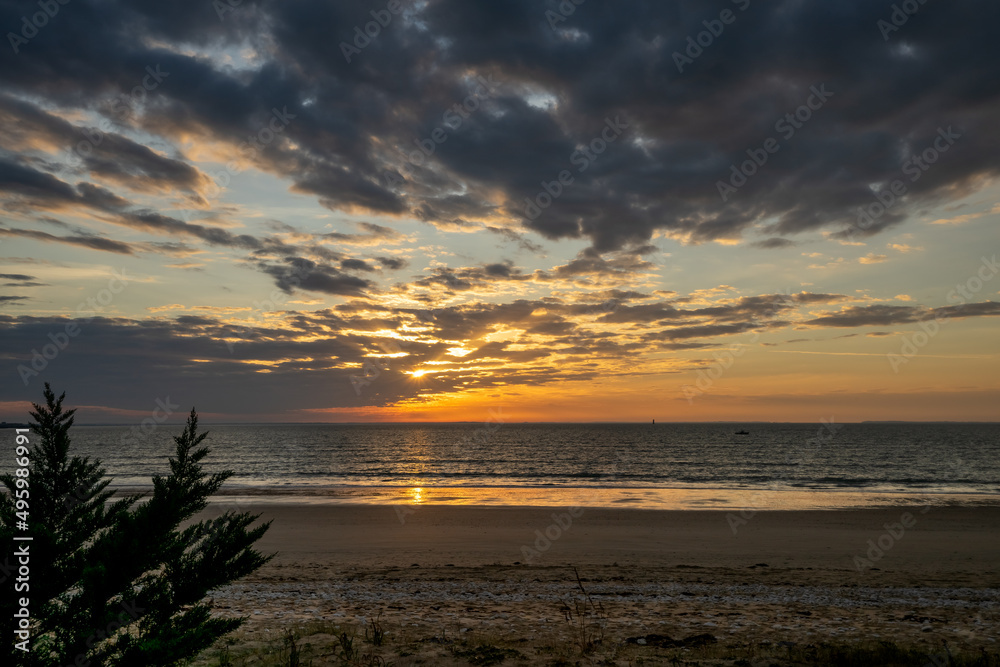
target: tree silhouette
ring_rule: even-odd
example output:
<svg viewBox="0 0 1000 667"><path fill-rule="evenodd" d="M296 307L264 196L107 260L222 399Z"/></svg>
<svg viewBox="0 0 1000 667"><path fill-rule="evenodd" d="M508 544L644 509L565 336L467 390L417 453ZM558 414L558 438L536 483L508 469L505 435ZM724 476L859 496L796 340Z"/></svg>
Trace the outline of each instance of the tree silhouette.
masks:
<svg viewBox="0 0 1000 667"><path fill-rule="evenodd" d="M7 638L16 637L21 598L28 598L30 612L28 653L9 643L12 664L36 666L139 667L170 665L195 656L221 636L239 627L246 620L212 618L205 596L210 591L255 571L270 559L253 549L254 543L268 530L270 522L253 526L260 515L228 512L217 518L184 524L207 506L207 501L232 474L232 470L207 475L200 464L211 451L201 445L208 433L198 434L198 415L193 408L181 435L174 437L176 448L168 476L154 476L152 496L132 495L113 501L106 473L98 461L69 456L74 410L63 410L64 393L57 398L46 383L44 406L34 405L28 481L19 486L15 474L0 477L9 494L0 495L0 537L8 555L1 572L0 614ZM30 579L28 590L18 590L16 549L29 545ZM18 490L28 497L28 530L18 530ZM30 541L13 541L15 535L32 537Z"/></svg>

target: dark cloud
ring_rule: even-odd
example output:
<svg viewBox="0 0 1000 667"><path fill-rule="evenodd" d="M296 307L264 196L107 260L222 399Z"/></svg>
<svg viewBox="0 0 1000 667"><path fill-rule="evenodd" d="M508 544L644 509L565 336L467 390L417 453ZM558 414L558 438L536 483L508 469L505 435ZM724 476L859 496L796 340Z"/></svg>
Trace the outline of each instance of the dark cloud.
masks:
<svg viewBox="0 0 1000 667"><path fill-rule="evenodd" d="M561 279L583 276L607 278L611 277L630 278L637 272L654 268L652 263L642 259L639 253L628 253L614 254L607 258L592 250L587 250L568 263L555 268L549 274L552 278Z"/></svg>
<svg viewBox="0 0 1000 667"><path fill-rule="evenodd" d="M907 324L932 320L1000 315L1000 303L989 301L930 309L922 306L905 306L877 305L849 307L838 312L834 312L806 321L806 325L833 327L889 326L897 324Z"/></svg>
<svg viewBox="0 0 1000 667"><path fill-rule="evenodd" d="M462 267L458 268L444 267L434 267L431 271L431 275L416 279L409 284L409 288L443 288L449 293L461 292L477 289L486 289L494 285L504 283L529 281L533 279L532 274L525 274L510 261L474 267Z"/></svg>
<svg viewBox="0 0 1000 667"><path fill-rule="evenodd" d="M779 249L796 246L795 242L781 237L774 237L749 244L753 247L764 249Z"/></svg>
<svg viewBox="0 0 1000 667"><path fill-rule="evenodd" d="M345 259L341 261L341 269L348 271L360 271L371 272L376 270L376 268L364 260L356 259Z"/></svg>
<svg viewBox="0 0 1000 667"><path fill-rule="evenodd" d="M1000 303L992 301L970 303L952 306L947 306L933 309L933 315L937 318L957 318L991 316L996 316L1000 315Z"/></svg>
<svg viewBox="0 0 1000 667"><path fill-rule="evenodd" d="M296 289L334 295L351 296L359 295L372 286L373 282L343 272L333 267L322 265L302 257L287 257L284 264L278 265L261 262L258 267L261 271L273 277L277 286L287 293L291 293Z"/></svg>
<svg viewBox="0 0 1000 667"><path fill-rule="evenodd" d="M402 239L403 235L397 231L385 226L367 222L361 222L356 225L362 230L363 234L349 234L337 232L324 233L317 237L349 244L363 244L367 245L377 242L392 242Z"/></svg>
<svg viewBox="0 0 1000 667"><path fill-rule="evenodd" d="M348 64L338 46L371 17L358 7L296 1L243 2L220 22L210 2L172 4L75 1L64 17L52 21L17 54L3 49L0 65L10 141L45 137L64 146L83 131L54 110L107 114L108 103L140 87L149 66L159 66L170 75L141 98L81 166L91 175L133 188L163 184L196 193L205 177L171 147L185 137L208 136L260 168L290 179L293 188L336 210L412 216L435 224L500 228L493 220L517 221L549 239L585 237L601 252L646 243L657 229L693 241L738 237L758 226L771 236L757 244L771 249L789 244L785 236L820 228L840 233L856 221L855 208L875 202L870 185L902 178L908 197L858 233L870 234L900 223L917 207L973 190L1000 168L1000 89L995 76L998 48L990 27L1000 22L1000 7L966 0L924 7L886 41L876 25L892 8L863 0L834 3L754 3L682 73L672 56L719 11L692 0L668 3L586 4L554 31L544 17L547 6L520 0L473 4L451 0L415 4ZM781 146L749 181L723 202L715 186L772 136ZM908 156L923 152L949 126L962 137L915 181L901 171ZM833 95L788 139L774 124L807 101L816 85ZM25 195L78 198L52 176L19 174L18 190ZM525 198L534 198L564 170L574 178L539 216L525 217ZM190 54L169 44L193 45L202 50L247 48L259 56L249 68L228 66L226 58ZM583 160L576 151L595 142L614 120L625 127L596 159ZM35 2L16 0L0 5L0 25L18 26L22 16L38 10ZM238 150L270 124L278 110L281 127L249 150ZM429 158L419 147L438 128L445 133ZM447 112L466 99L475 106L449 125ZM165 150L155 150L138 136L154 136ZM475 76L493 77L487 88Z"/></svg>
<svg viewBox="0 0 1000 667"><path fill-rule="evenodd" d="M209 182L200 171L183 160L165 157L145 146L110 130L75 125L30 103L0 94L0 139L5 145L20 144L29 146L33 143L42 142L55 149L73 153L91 175L113 181L140 192L145 192L151 189L178 189L196 193Z"/></svg>
<svg viewBox="0 0 1000 667"><path fill-rule="evenodd" d="M12 161L4 160L0 155L0 192L6 192L20 199L39 199L50 200L60 203L76 203L80 198L76 191L68 184L52 175Z"/></svg>
<svg viewBox="0 0 1000 667"><path fill-rule="evenodd" d="M501 236L507 240L516 243L520 249L536 254L541 254L545 251L542 246L525 238L525 236L514 231L508 228L501 228L493 226L486 226L485 229L490 232Z"/></svg>
<svg viewBox="0 0 1000 667"><path fill-rule="evenodd" d="M313 409L389 404L417 396L427 388L443 391L502 384L516 377L519 383L532 384L594 377L594 371L545 367L520 368L516 365L542 361L553 353L544 349L508 350L509 343L485 343L463 360L445 356L450 343L422 341L405 342L406 357L390 360L373 385L359 396L351 381L371 355L384 352L385 338L342 333L346 330L371 331L400 326L406 320L402 317L372 318L344 318L332 311L289 314L281 327L270 327L251 319L244 325L204 316L185 315L171 319L136 320L100 317L76 321L81 330L69 346L48 364L40 376L22 375L30 366L33 351L49 340L49 333L64 330L71 319L0 315L0 333L6 342L0 354L0 362L15 381L0 383L0 401L34 399L41 382L48 381L68 390L85 390L91 403L130 409L145 409L148 403L163 396L234 415L274 414ZM428 360L454 359L453 373L425 377L417 384L405 373ZM464 369L462 364L495 366L487 373ZM261 362L267 363L268 373L260 373ZM155 387L157 395L149 395L149 387Z"/></svg>
<svg viewBox="0 0 1000 667"><path fill-rule="evenodd" d="M132 245L127 243L92 235L82 236L58 236L35 230L29 230L14 228L0 228L0 236L19 237L32 239L45 242L54 242L114 253L130 255L136 252Z"/></svg>
<svg viewBox="0 0 1000 667"><path fill-rule="evenodd" d="M0 274L0 280L7 280L12 282L3 283L2 286L9 287L19 287L23 288L28 287L35 287L48 286L44 283L38 282L35 276L23 274Z"/></svg>
<svg viewBox="0 0 1000 667"><path fill-rule="evenodd" d="M384 267L390 270L399 270L405 268L409 263L405 260L400 258L386 257L377 257L376 260Z"/></svg>
<svg viewBox="0 0 1000 667"><path fill-rule="evenodd" d="M790 298L796 302L804 304L833 303L848 301L852 298L845 295L836 294L814 293L803 292L790 295Z"/></svg>

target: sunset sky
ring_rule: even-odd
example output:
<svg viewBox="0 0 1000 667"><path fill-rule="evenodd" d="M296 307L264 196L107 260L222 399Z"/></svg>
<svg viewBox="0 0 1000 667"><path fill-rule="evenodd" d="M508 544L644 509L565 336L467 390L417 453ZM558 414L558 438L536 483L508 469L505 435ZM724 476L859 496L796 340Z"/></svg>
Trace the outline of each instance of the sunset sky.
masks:
<svg viewBox="0 0 1000 667"><path fill-rule="evenodd" d="M47 380L80 408L83 423L140 420L169 399L175 422L194 404L208 421L734 421L999 420L1000 154L1000 4L968 1L917 3L914 15L894 14L892 2L735 0L650 2L422 0L418 2L70 1L44 15L36 2L0 0L0 360L0 419L21 421Z"/></svg>

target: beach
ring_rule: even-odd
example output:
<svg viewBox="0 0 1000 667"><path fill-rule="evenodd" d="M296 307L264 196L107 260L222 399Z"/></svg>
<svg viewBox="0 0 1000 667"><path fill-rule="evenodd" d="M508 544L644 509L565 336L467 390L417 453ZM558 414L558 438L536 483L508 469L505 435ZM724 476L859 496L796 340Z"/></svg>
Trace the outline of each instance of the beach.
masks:
<svg viewBox="0 0 1000 667"><path fill-rule="evenodd" d="M913 505L849 510L769 511L679 511L570 507L498 507L419 505L337 505L261 501L246 508L274 522L257 547L277 556L256 574L213 593L219 615L250 617L234 638L233 654L276 646L285 631L295 629L315 664L334 664L340 632L357 633L353 648L396 664L489 664L490 655L509 664L640 664L666 664L678 654L731 665L737 656L780 663L782 656L804 655L824 643L877 645L881 640L932 656L955 651L1000 650L1000 507ZM373 617L387 634L381 647L363 639ZM203 514L216 515L228 507L218 502Z"/></svg>

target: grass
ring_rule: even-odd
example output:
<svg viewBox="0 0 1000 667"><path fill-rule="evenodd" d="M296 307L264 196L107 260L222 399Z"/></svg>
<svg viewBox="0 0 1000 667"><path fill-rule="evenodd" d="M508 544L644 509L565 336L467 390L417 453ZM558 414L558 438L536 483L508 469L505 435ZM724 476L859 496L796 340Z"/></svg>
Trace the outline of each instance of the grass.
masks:
<svg viewBox="0 0 1000 667"><path fill-rule="evenodd" d="M567 622L575 626L575 634L581 654L587 655L593 652L604 640L604 629L607 623L607 614L601 602L595 603L586 589L576 567L573 570L577 585L583 596L562 604L561 610Z"/></svg>
<svg viewBox="0 0 1000 667"><path fill-rule="evenodd" d="M370 619L370 628L366 628L365 633L366 641L370 641L375 646L380 646L383 644L385 632L384 631L381 624L381 616L382 612L380 611L376 618Z"/></svg>

